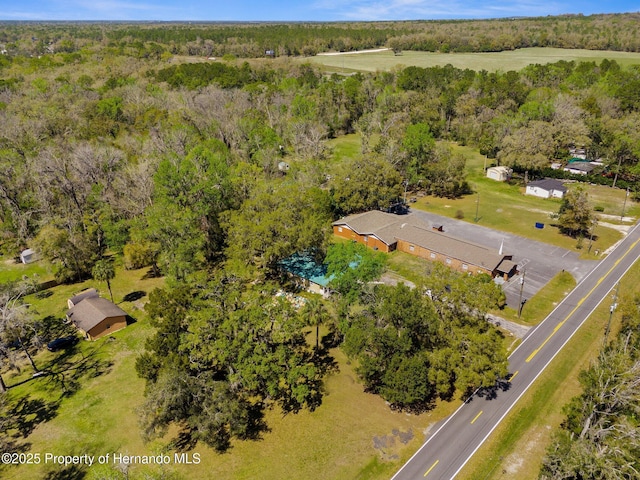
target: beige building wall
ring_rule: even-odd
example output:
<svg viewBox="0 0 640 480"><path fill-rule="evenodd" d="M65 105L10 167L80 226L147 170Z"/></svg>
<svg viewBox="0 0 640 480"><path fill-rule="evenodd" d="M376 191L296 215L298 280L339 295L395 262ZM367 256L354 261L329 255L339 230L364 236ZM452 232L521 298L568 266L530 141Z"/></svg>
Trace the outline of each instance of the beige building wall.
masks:
<svg viewBox="0 0 640 480"><path fill-rule="evenodd" d="M88 332L86 332L88 335L90 340L95 340L103 336L114 332L124 328L128 325L127 324L125 316L119 316L117 317L113 317L107 318L94 327Z"/></svg>

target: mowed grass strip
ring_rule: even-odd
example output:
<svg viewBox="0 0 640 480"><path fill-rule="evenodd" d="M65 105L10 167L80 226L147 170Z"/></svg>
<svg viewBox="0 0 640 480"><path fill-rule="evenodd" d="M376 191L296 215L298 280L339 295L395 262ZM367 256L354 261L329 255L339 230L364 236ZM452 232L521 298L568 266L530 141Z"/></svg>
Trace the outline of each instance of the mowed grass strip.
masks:
<svg viewBox="0 0 640 480"><path fill-rule="evenodd" d="M493 314L512 321L526 325L535 325L541 322L564 298L576 285L576 281L570 273L566 272L560 272L553 277L548 283L529 300L525 304L519 318L516 310L506 306L504 309L491 312Z"/></svg>
<svg viewBox="0 0 640 480"><path fill-rule="evenodd" d="M54 279L50 266L44 262L38 261L27 264L17 262L12 258L0 257L0 283L7 283L16 281L20 281L24 277L32 277L37 276L40 281L46 281Z"/></svg>
<svg viewBox="0 0 640 480"><path fill-rule="evenodd" d="M458 477L462 480L502 480L507 479L532 480L537 479L542 462L553 433L564 419L563 406L582 392L577 378L580 371L588 367L589 363L596 357L603 343L604 332L609 316L610 296L599 306L581 328L552 362L469 462ZM629 295L637 291L636 287L640 281L640 263L636 263L620 283L620 296ZM611 335L615 335L620 326L620 314L614 314Z"/></svg>
<svg viewBox="0 0 640 480"><path fill-rule="evenodd" d="M40 413L50 409L51 418L36 425L27 437L18 441L30 444L29 453L64 455L103 455L108 453L147 454L155 450L155 446L143 444L137 422L137 407L143 403L144 382L138 378L134 367L136 357L143 351L145 339L154 331L148 324L143 307L151 290L164 284L164 279L148 277L148 269L128 271L118 268L112 286L115 302L132 317L133 322L126 328L94 342L80 341L74 349L52 353L43 348L35 357L36 366L43 371L61 372L65 375L47 375L11 388L9 394L12 399L20 399L28 408L41 405ZM61 325L67 308L67 299L85 288L97 287L103 297L109 298L108 290L97 282L90 280L77 284L56 286L46 291L49 295L34 294L25 298L38 318ZM73 472L58 465L42 463L2 469L1 477L11 479L45 478L49 475L73 477ZM24 360L20 372L10 371L4 374L5 382L11 386L32 378L33 370ZM71 326L67 326L67 334L76 331ZM38 417L35 409L27 418Z"/></svg>
<svg viewBox="0 0 640 480"><path fill-rule="evenodd" d="M357 54L339 55L322 55L298 60L306 63L311 62L325 67L328 71L342 73L357 71L373 72L380 71L389 71L394 69L415 66L425 68L450 65L460 69L485 70L489 72L505 71L518 71L531 64L541 64L554 63L562 60L566 61L587 62L593 61L599 64L604 59L614 60L624 67L640 63L640 53L630 52L623 52L533 47L509 51L485 53L451 53L403 51L401 55L394 55L393 51L389 50L381 52L365 52Z"/></svg>

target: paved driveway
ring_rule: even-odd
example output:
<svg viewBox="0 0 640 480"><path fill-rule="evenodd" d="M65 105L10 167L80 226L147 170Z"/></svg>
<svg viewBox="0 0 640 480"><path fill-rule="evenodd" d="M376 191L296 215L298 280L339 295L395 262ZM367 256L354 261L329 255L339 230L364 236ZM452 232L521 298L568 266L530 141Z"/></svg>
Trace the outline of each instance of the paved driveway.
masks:
<svg viewBox="0 0 640 480"><path fill-rule="evenodd" d="M513 255L513 260L518 266L518 270L522 273L513 277L507 282L503 286L507 299L507 305L517 310L519 304L521 281L524 272L524 282L522 298L529 299L543 287L553 277L559 272L563 270L570 272L578 283L597 265L598 261L590 260L580 260L577 253L562 248L525 238L521 236L492 229L478 225L418 210L410 210L415 216L430 224L443 225L444 232L454 236L459 237L498 251L502 243L504 253Z"/></svg>

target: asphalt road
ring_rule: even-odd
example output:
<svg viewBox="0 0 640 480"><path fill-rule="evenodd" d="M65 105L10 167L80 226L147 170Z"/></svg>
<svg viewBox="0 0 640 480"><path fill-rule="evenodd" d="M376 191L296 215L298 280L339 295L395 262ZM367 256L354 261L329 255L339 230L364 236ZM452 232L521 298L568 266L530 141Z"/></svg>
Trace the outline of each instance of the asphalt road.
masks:
<svg viewBox="0 0 640 480"><path fill-rule="evenodd" d="M514 309L518 308L520 300L520 281L523 271L526 271L522 299L529 299L553 278L561 269L571 273L578 283L596 266L597 261L581 260L576 252L533 240L517 235L491 229L477 224L449 218L412 208L411 213L429 224L436 224L443 225L445 233L462 238L471 239L473 242L498 251L502 244L504 253L513 255L513 260L517 265L521 275L513 277L503 285L503 290L506 294L507 304Z"/></svg>
<svg viewBox="0 0 640 480"><path fill-rule="evenodd" d="M557 307L546 319L530 332L509 358L510 378L491 391L478 392L471 397L430 436L419 450L394 476L392 480L407 480L411 479L444 480L454 478L557 354L601 302L612 302L611 292L619 280L640 256L640 224L634 227L616 249L597 265Z"/></svg>

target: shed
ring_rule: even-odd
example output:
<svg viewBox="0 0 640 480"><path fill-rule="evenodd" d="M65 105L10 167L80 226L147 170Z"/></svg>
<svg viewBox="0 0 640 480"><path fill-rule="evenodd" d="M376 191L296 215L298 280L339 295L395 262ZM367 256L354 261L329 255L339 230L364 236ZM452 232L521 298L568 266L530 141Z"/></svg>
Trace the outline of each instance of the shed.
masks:
<svg viewBox="0 0 640 480"><path fill-rule="evenodd" d="M491 167L487 169L486 173L486 177L497 181L506 181L510 179L513 172L513 170L505 166L494 166L496 167Z"/></svg>
<svg viewBox="0 0 640 480"><path fill-rule="evenodd" d="M539 180L528 183L526 187L525 194L532 195L542 198L563 198L567 190L563 183L555 179L545 179L543 180Z"/></svg>
<svg viewBox="0 0 640 480"><path fill-rule="evenodd" d="M67 317L78 329L82 331L87 339L94 340L119 330L127 326L126 313L116 305L108 300L100 297L92 297L84 299L67 311Z"/></svg>
<svg viewBox="0 0 640 480"><path fill-rule="evenodd" d="M35 251L29 248L24 250L20 253L20 259L23 264L33 263L36 259L37 261L37 255Z"/></svg>

